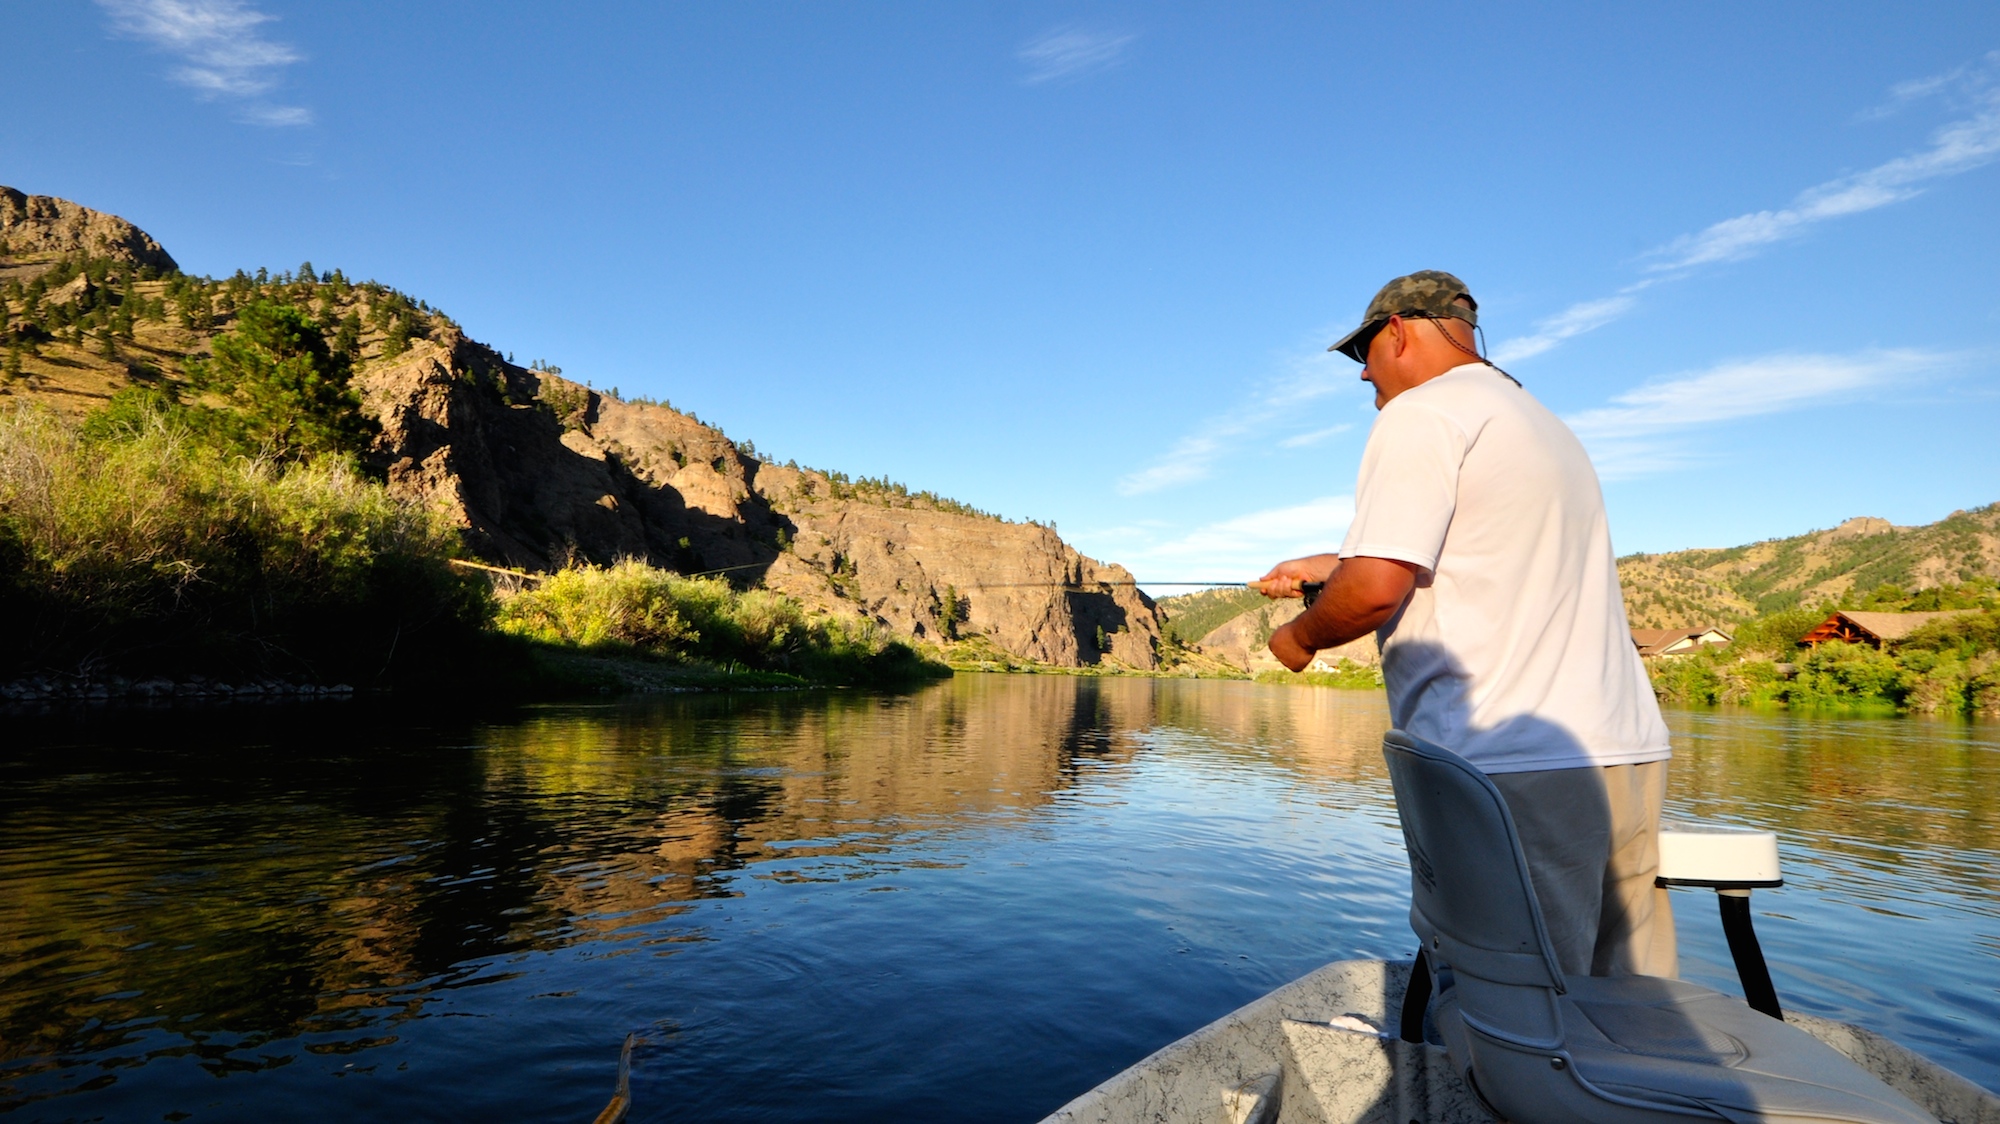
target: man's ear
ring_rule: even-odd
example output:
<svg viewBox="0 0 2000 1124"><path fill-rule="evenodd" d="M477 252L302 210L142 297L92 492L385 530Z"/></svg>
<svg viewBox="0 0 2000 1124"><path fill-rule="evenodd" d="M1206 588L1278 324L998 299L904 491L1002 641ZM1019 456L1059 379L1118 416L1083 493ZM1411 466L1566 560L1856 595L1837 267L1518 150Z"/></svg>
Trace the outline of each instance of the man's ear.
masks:
<svg viewBox="0 0 2000 1124"><path fill-rule="evenodd" d="M1389 336L1392 349L1392 356L1401 357L1409 346L1408 322L1400 316L1392 316L1384 327L1382 334Z"/></svg>

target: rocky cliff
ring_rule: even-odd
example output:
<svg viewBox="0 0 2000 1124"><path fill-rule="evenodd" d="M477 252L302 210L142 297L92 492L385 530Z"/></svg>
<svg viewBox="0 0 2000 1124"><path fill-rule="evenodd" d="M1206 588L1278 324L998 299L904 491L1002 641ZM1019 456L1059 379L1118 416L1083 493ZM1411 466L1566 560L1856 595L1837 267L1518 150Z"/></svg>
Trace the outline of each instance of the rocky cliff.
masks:
<svg viewBox="0 0 2000 1124"><path fill-rule="evenodd" d="M0 253L15 263L32 263L70 255L105 257L166 272L179 268L170 255L153 238L128 221L53 197L28 194L0 185Z"/></svg>
<svg viewBox="0 0 2000 1124"><path fill-rule="evenodd" d="M490 563L536 571L633 557L686 573L720 572L738 585L766 585L825 611L868 618L919 641L988 643L1017 658L1066 668L1107 663L1143 670L1158 667L1161 617L1123 568L1088 559L1040 524L1003 521L889 486L858 487L829 474L762 461L718 430L665 405L621 401L553 373L522 367L397 293L317 275L266 281L260 270L255 290L310 307L330 326L346 318L357 324L355 381L383 430L371 455L395 494L444 507L462 527L469 555ZM163 310L170 295L183 312L124 317L122 339L55 332L22 358L24 373L0 393L43 401L72 414L91 408L134 380L177 382L185 359L203 354L251 289L191 297L165 280L128 279L78 298L109 323L118 301ZM170 273L174 260L138 227L65 201L0 189L0 268L25 281L62 256L105 258Z"/></svg>

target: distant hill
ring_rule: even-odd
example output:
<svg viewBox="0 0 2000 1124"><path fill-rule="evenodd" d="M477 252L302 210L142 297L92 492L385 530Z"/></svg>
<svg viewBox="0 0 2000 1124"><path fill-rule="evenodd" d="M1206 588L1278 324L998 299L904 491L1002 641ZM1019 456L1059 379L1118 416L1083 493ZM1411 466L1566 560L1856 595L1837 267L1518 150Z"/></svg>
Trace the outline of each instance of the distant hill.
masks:
<svg viewBox="0 0 2000 1124"><path fill-rule="evenodd" d="M2000 581L2000 504L1993 504L1922 526L1898 527L1881 518L1857 517L1830 529L1736 547L1626 556L1617 563L1632 628L1731 626L1776 612L1845 602L1891 610L1952 608L1959 603L1927 602L1923 591L1946 589L1968 582ZM1167 634L1181 642L1244 665L1246 636L1253 650L1276 622L1264 597L1248 590L1215 590L1161 599Z"/></svg>
<svg viewBox="0 0 2000 1124"><path fill-rule="evenodd" d="M1627 609L1632 627L1657 628L1728 625L1787 609L1820 606L1863 596L1885 585L1913 593L1980 579L2000 580L2000 503L1958 512L1932 524L1901 528L1877 517L1856 517L1832 529L1723 549L1696 549L1660 554L1634 554L1618 560Z"/></svg>
<svg viewBox="0 0 2000 1124"><path fill-rule="evenodd" d="M1159 599L1157 605L1165 621L1165 632L1180 643L1193 646L1217 628L1244 613L1270 604L1269 600L1256 591L1239 587L1226 587L1176 595Z"/></svg>
<svg viewBox="0 0 2000 1124"><path fill-rule="evenodd" d="M161 245L128 221L63 200L0 189L0 409L31 401L77 418L135 385L200 399L193 373L252 301L273 301L309 311L333 350L349 358L364 410L381 428L366 458L394 496L444 508L461 529L466 552L487 563L538 571L634 558L684 573L724 573L739 585L769 587L825 612L869 619L899 636L951 646L960 643L1040 664L1154 669L1160 664L1160 617L1123 568L1084 557L1042 523L1006 520L904 485L774 462L686 412L574 381L543 361L521 366L502 350L471 339L444 313L385 285L302 264L295 271L238 273L220 280L183 274Z"/></svg>

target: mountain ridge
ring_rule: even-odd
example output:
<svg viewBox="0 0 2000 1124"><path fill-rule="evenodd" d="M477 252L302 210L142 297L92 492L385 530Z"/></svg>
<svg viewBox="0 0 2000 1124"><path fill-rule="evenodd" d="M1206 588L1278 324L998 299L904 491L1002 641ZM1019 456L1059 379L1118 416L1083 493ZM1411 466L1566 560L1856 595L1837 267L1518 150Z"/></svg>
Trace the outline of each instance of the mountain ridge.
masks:
<svg viewBox="0 0 2000 1124"><path fill-rule="evenodd" d="M128 221L69 202L0 187L0 338L8 347L0 394L80 416L132 385L199 394L188 374L251 300L276 299L310 309L353 364L352 384L381 431L366 456L396 497L444 508L460 529L469 555L485 563L546 572L574 562L605 564L631 557L684 573L721 573L741 585L766 585L823 612L870 619L913 641L993 647L1031 664L1152 670L1160 665L1161 618L1124 568L1086 557L1037 522L1011 522L923 492L760 459L752 446L663 403L623 400L544 367L521 367L496 348L472 339L448 316L395 290L303 264L296 273L190 278L156 241Z"/></svg>
<svg viewBox="0 0 2000 1124"><path fill-rule="evenodd" d="M1672 552L1628 555L1617 560L1630 624L1637 628L1728 626L1787 609L1831 607L1888 585L1912 593L1978 580L2000 581L2000 503L1954 512L1935 523L1900 527L1876 516L1853 517L1832 528L1725 548L1698 548Z"/></svg>

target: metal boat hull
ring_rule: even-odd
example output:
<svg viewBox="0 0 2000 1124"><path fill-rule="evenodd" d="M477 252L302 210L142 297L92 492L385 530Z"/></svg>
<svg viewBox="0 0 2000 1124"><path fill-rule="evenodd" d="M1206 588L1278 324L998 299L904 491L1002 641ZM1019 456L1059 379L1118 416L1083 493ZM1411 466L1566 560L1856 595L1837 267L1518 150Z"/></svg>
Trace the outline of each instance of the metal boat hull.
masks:
<svg viewBox="0 0 2000 1124"><path fill-rule="evenodd" d="M1451 1067L1444 1048L1400 1041L1395 1030L1410 969L1409 962L1343 961L1326 965L1150 1055L1048 1116L1043 1124L1486 1124L1490 1117ZM1831 1046L1948 1124L2000 1124L2000 1098L1877 1034L1830 1020L1789 1013L1786 1020Z"/></svg>

